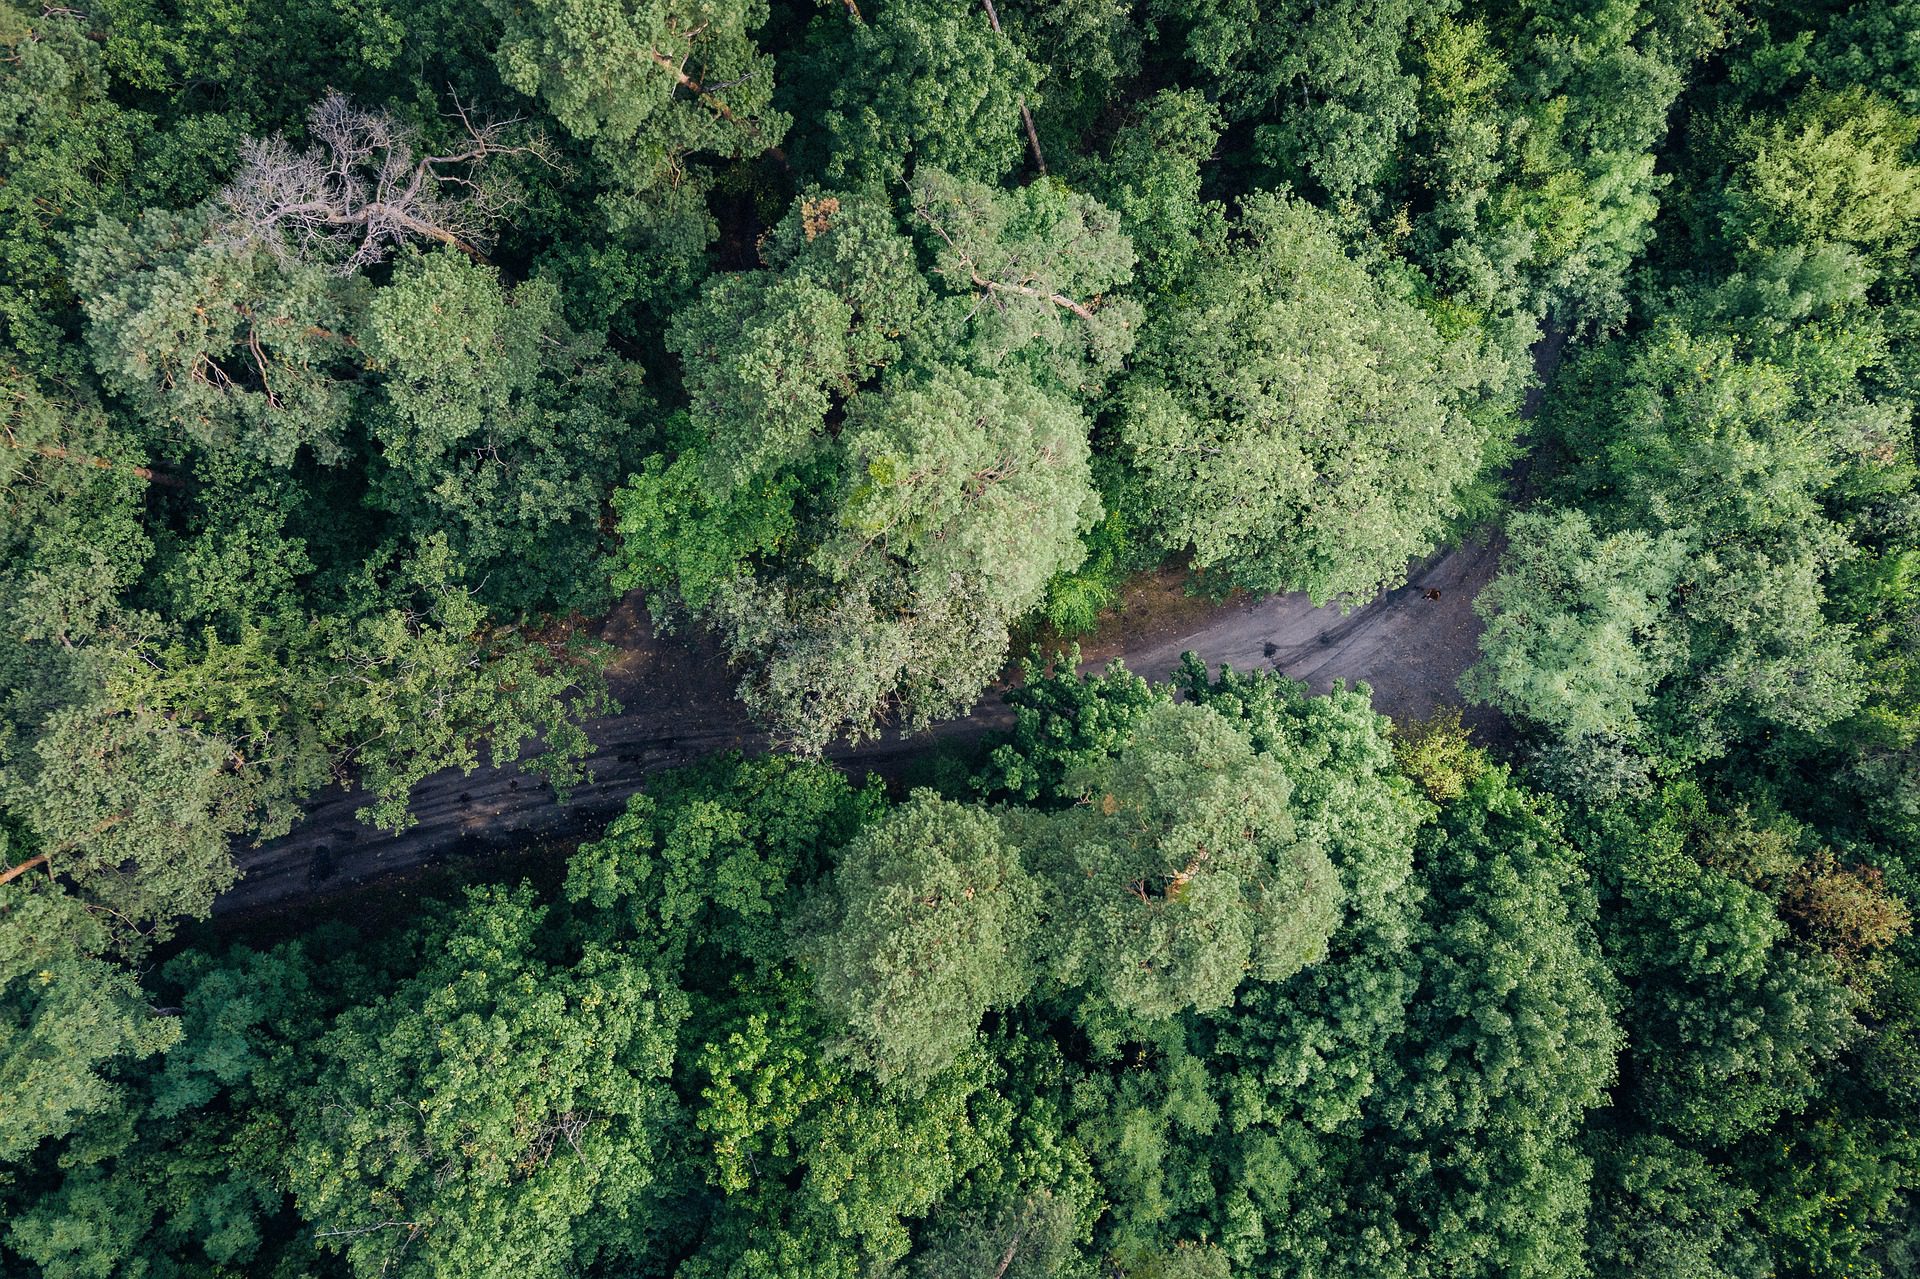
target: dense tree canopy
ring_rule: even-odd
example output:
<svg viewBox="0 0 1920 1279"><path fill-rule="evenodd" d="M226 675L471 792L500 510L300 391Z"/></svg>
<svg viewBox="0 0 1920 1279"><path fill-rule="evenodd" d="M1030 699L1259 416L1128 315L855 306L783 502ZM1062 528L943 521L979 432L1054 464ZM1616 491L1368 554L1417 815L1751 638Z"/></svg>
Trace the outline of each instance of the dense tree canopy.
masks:
<svg viewBox="0 0 1920 1279"><path fill-rule="evenodd" d="M1920 1270L1920 861L1920 11L1912 0L489 0L0 2L0 1271L67 1277L483 1275L708 1279L1226 1279L1230 1277L1896 1279ZM205 922L262 842L288 834L329 787L379 831L410 827L415 785L441 770L526 769L564 797L591 773L591 723L628 687L660 718L711 727L711 709L595 636L672 645L698 630L776 750L655 772L602 833L356 899L343 924ZM1080 667L1076 637L1111 626L1098 652L1164 652L1198 603L1288 591L1356 607L1403 586L1430 552L1473 537L1500 569L1465 616L1397 592L1408 667L1378 715L1366 689L1184 662L1167 683ZM1010 710L918 750L891 742L865 782L820 756L970 714L997 683ZM1271 665L1327 671L1274 642Z"/></svg>

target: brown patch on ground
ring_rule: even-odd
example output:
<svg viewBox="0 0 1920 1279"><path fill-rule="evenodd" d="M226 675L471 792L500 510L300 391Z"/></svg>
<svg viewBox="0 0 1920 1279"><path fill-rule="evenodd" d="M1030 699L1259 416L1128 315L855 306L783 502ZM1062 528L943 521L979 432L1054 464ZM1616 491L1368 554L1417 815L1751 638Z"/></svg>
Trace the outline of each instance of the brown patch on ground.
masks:
<svg viewBox="0 0 1920 1279"><path fill-rule="evenodd" d="M1202 593L1191 572L1185 566L1169 566L1132 575L1123 586L1118 603L1099 614L1096 632L1078 638L1083 663L1102 665L1114 658L1159 645L1175 637L1201 629L1224 611L1245 606L1249 597L1237 590L1223 599Z"/></svg>

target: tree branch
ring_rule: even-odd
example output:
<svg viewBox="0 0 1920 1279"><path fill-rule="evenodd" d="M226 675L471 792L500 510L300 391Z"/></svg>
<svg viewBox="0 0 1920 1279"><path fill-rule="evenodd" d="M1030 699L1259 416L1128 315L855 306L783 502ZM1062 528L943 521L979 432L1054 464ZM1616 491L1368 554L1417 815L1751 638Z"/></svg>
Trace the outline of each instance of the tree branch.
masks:
<svg viewBox="0 0 1920 1279"><path fill-rule="evenodd" d="M10 882L35 866L49 862L49 854L42 853L0 873L0 885Z"/></svg>
<svg viewBox="0 0 1920 1279"><path fill-rule="evenodd" d="M1020 95L1017 101L1032 153L1039 173L1044 177L1048 172L1034 122L1024 96ZM1004 35L993 0L981 0L996 35ZM847 0L850 6L853 0Z"/></svg>
<svg viewBox="0 0 1920 1279"><path fill-rule="evenodd" d="M674 77L677 83L686 89L722 119L742 130L757 137L759 133L757 126L742 120L722 101L706 88L686 74L682 65L676 63L657 49L649 47L648 54L651 60ZM777 146L767 146L763 153L772 157L784 168L791 167L783 150Z"/></svg>

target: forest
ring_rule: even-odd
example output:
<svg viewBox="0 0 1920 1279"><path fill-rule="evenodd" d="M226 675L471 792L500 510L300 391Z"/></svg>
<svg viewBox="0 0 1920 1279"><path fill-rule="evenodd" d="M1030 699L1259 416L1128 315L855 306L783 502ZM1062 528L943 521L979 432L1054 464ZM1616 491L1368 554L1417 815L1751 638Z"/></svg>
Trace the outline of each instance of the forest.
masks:
<svg viewBox="0 0 1920 1279"><path fill-rule="evenodd" d="M822 0L0 0L0 1273L71 1279L1901 1279L1920 1267L1920 10L1920 0ZM350 787L371 838L411 826L414 788L434 773L519 768L561 805L596 767L587 723L616 709L600 620L628 600L662 633L717 645L766 746L655 774L604 831L438 884L243 930L209 920L251 850L294 831L317 796ZM1078 660L1139 580L1178 573L1195 598L1368 605L1439 547L1497 545L1475 661L1429 717L1387 717L1363 682L1327 688L1190 654L1168 680ZM922 734L995 703L1011 726L935 744L887 775L827 761L835 744Z"/></svg>

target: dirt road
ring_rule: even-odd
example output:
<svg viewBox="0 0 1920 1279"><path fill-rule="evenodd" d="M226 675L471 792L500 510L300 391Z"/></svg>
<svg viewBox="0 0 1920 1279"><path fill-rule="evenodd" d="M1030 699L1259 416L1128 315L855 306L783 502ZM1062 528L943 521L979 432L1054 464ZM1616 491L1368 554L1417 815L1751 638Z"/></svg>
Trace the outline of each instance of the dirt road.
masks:
<svg viewBox="0 0 1920 1279"><path fill-rule="evenodd" d="M591 762L596 777L560 806L538 780L505 769L439 773L415 787L412 806L418 824L396 837L365 827L353 815L364 800L357 793L332 791L311 804L306 821L289 836L238 855L244 878L215 904L215 916L244 915L302 898L352 893L383 877L586 832L605 824L652 773L725 749L765 750L770 740L733 697L733 678L711 643L654 635L643 612L630 602L608 620L603 633L624 651L613 677L624 712L587 726L600 751ZM1300 594L1213 605L1184 598L1173 573L1143 584L1085 649L1083 670L1120 655L1135 672L1155 678L1171 673L1187 650L1213 665L1280 669L1322 691L1337 677L1371 684L1377 708L1398 718L1417 717L1458 699L1453 684L1474 656L1479 624L1470 603L1495 570L1495 548L1469 545L1440 555L1420 569L1409 584L1351 613L1313 607ZM857 767L887 771L928 746L927 738L888 738L828 752L829 756ZM1005 707L991 690L971 717L937 726L936 737L973 736L1010 722Z"/></svg>

